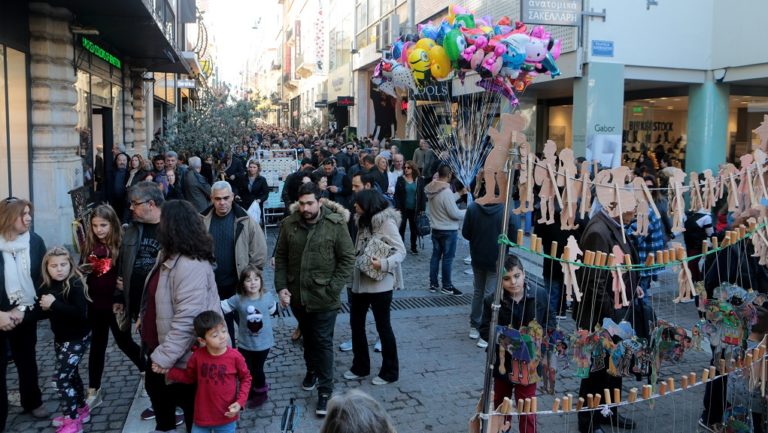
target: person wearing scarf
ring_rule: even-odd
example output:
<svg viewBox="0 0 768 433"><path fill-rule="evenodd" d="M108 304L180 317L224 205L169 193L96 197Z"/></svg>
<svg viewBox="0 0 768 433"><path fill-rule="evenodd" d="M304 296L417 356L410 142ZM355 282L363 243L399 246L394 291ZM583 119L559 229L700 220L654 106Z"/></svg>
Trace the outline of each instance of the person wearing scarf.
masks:
<svg viewBox="0 0 768 433"><path fill-rule="evenodd" d="M29 201L12 197L0 201L0 348L9 348L18 371L20 396L22 409L36 418L47 418L50 414L43 404L41 391L38 382L38 372L36 359L37 321L39 310L37 306L37 290L42 282L41 263L46 250L44 242L38 235L30 231L33 208ZM6 379L9 351L0 349L0 431L5 430L8 411L8 393Z"/></svg>

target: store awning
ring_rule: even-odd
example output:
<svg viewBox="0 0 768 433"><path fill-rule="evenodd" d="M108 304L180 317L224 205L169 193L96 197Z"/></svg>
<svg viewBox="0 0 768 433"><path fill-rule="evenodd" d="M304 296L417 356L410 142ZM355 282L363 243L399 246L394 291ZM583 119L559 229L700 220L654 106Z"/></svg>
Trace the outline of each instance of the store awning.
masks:
<svg viewBox="0 0 768 433"><path fill-rule="evenodd" d="M99 35L89 35L88 38L96 41L101 45L114 49L131 68L143 68L151 72L162 72L191 74L190 67L174 48L155 19L145 2L140 0L101 1L85 0L47 0L52 5L67 8L75 15L75 25L97 30Z"/></svg>

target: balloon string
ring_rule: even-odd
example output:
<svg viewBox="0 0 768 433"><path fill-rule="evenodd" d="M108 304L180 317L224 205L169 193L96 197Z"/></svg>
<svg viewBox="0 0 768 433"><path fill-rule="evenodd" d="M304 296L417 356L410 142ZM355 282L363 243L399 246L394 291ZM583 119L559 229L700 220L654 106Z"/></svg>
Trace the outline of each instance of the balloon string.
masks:
<svg viewBox="0 0 768 433"><path fill-rule="evenodd" d="M647 265L643 264L616 264L612 266L605 266L591 265L578 261L571 261L533 250L523 245L517 244L503 234L499 235L498 242L520 250L540 256L547 259L580 267L613 271L619 269L626 271L638 271L660 269L670 266L678 266L700 258L704 258L711 254L715 254L728 249L749 238L762 229L768 226L768 220L756 226L755 230L749 231L745 233L744 237L728 245L711 249L707 252L694 255L662 264Z"/></svg>

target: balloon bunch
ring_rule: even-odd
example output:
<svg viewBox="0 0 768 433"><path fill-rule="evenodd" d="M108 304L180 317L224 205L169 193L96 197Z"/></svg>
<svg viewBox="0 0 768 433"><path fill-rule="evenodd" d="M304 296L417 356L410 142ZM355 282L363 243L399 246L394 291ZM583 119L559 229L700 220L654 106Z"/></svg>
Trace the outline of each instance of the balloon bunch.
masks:
<svg viewBox="0 0 768 433"><path fill-rule="evenodd" d="M561 43L542 27L538 25L529 31L525 24L519 21L513 22L506 16L495 21L490 17L475 17L473 13L453 4L449 9L449 16L438 24L431 22L418 25L418 34L409 34L399 37L392 45L389 59L383 59L374 71L373 82L381 91L396 97L396 88L416 90L434 82L452 79L455 75L463 81L468 71L475 71L480 75L478 86L507 98L514 106L517 102L516 95L522 93L538 74L547 74L554 78L561 73L555 63L561 52Z"/></svg>

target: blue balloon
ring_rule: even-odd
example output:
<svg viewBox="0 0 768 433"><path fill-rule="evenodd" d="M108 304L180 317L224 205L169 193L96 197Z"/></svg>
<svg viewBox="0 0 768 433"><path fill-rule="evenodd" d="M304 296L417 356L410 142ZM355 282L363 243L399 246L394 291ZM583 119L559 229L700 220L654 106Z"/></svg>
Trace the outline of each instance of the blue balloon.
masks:
<svg viewBox="0 0 768 433"><path fill-rule="evenodd" d="M392 58L394 59L398 59L401 57L402 53L402 47L403 49L404 42L400 40L399 40L394 43L393 44L391 50Z"/></svg>
<svg viewBox="0 0 768 433"><path fill-rule="evenodd" d="M438 45L442 45L445 35L452 30L453 27L446 21L445 20L440 23L439 31L434 39Z"/></svg>

